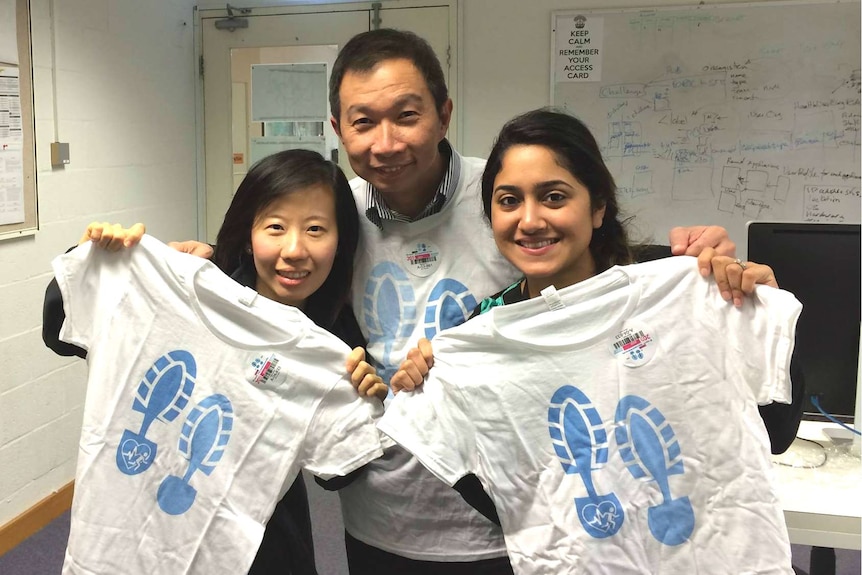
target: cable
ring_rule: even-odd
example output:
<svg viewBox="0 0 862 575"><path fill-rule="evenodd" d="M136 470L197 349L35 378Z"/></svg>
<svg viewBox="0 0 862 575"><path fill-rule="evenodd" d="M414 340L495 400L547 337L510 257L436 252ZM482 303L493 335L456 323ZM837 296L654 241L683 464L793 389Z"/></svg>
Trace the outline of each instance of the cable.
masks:
<svg viewBox="0 0 862 575"><path fill-rule="evenodd" d="M812 404L816 408L829 420L854 433L858 435L862 435L862 432L852 427L851 427L840 421L824 410L820 405L818 396L814 395L810 395L810 400Z"/></svg>
<svg viewBox="0 0 862 575"><path fill-rule="evenodd" d="M820 447L822 453L823 459L815 465L801 465L790 463L785 463L777 459L773 458L773 463L783 466L794 468L801 468L812 469L821 467L825 465L828 459L828 454L824 445L816 441L799 437L796 437L796 441L804 441Z"/></svg>

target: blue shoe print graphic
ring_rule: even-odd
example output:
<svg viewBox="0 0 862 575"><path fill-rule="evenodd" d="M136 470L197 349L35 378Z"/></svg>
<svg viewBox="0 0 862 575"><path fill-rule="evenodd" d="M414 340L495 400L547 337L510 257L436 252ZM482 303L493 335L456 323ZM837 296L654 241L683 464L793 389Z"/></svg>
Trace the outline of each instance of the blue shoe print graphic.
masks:
<svg viewBox="0 0 862 575"><path fill-rule="evenodd" d="M174 350L157 359L144 376L137 389L132 409L143 414L143 420L139 431L124 430L117 450L116 463L121 472L128 475L135 475L146 471L151 465L156 455L158 445L146 438L147 430L154 421L171 422L185 409L195 385L196 365L194 358L189 352L182 350Z"/></svg>
<svg viewBox="0 0 862 575"><path fill-rule="evenodd" d="M573 386L566 385L558 389L552 396L548 412L549 430L554 449L566 474L579 474L587 490L588 496L574 498L579 519L587 534L595 538L604 538L612 536L618 532L624 522L624 510L615 494L600 495L596 493L592 478L592 471L603 467L608 458L608 437L598 413L591 401L582 391Z"/></svg>
<svg viewBox="0 0 862 575"><path fill-rule="evenodd" d="M397 369L391 357L393 343L399 338L408 338L413 332L416 325L416 312L415 295L407 274L393 262L382 262L374 267L367 282L363 302L364 321L369 331L369 348L376 343L383 342L384 350L382 354L374 354L379 363L381 377L387 384Z"/></svg>
<svg viewBox="0 0 862 575"><path fill-rule="evenodd" d="M459 325L467 319L477 305L477 301L468 288L456 280L447 278L438 282L431 291L425 310L424 329L426 338L432 339L438 331Z"/></svg>
<svg viewBox="0 0 862 575"><path fill-rule="evenodd" d="M664 501L648 510L648 524L653 537L664 544L672 546L681 544L688 540L693 531L695 522L694 513L688 497L673 499L670 492L669 476L685 473L679 445L672 428L660 411L643 398L636 396L625 396L618 404L614 420L620 425L616 428L615 437L622 458L633 478L656 481Z"/></svg>
<svg viewBox="0 0 862 575"><path fill-rule="evenodd" d="M178 515L187 511L193 504L198 491L190 485L190 481L195 472L199 470L209 476L221 459L230 437L233 423L233 412L231 403L224 395L214 394L204 399L193 408L182 428L178 449L189 462L188 469L183 477L170 475L163 480L158 490L157 497L158 504L163 511L171 515Z"/></svg>

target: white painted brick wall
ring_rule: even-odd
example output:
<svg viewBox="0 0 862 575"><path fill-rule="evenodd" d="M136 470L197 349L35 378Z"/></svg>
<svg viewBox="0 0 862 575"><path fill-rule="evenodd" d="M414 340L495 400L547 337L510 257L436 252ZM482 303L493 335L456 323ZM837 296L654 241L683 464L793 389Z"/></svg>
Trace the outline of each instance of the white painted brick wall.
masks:
<svg viewBox="0 0 862 575"><path fill-rule="evenodd" d="M44 290L51 276L50 260L76 242L86 225L94 219L129 224L143 220L152 234L167 240L194 238L196 231L195 130L193 12L194 0L161 0L155 3L132 0L55 0L57 103L59 138L70 145L71 163L63 169L51 170L49 144L54 138L54 108L52 84L49 0L31 0L38 185L40 229L36 236L0 242L0 525L4 524L73 479L86 381L86 364L81 360L56 356L41 342L41 313Z"/></svg>

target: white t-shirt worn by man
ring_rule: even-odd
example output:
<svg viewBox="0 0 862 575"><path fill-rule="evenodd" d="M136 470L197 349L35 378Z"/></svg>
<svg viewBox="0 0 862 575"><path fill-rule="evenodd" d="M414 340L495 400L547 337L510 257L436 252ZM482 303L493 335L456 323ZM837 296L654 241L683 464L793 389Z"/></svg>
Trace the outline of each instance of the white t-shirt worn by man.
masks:
<svg viewBox="0 0 862 575"><path fill-rule="evenodd" d="M89 375L77 467L71 529L63 574L245 573L250 567L273 509L302 467L324 478L346 474L382 454L385 445L373 423L383 410L378 400L358 397L344 369L348 346L315 324L297 309L267 299L231 280L210 262L172 250L147 235L136 248L111 254L87 244L53 260L53 266L64 300L66 319L59 337L88 351Z"/></svg>
<svg viewBox="0 0 862 575"><path fill-rule="evenodd" d="M438 336L433 342L435 361L425 385L415 392L399 394L389 405L378 426L413 454L440 479L452 486L466 474L476 474L497 506L512 566L517 574L732 573L791 574L790 548L783 514L772 483L769 439L757 409L758 404L791 401L789 366L800 303L788 292L760 286L739 310L721 300L715 283L699 276L694 258L679 257L614 269L544 297L494 309Z"/></svg>
<svg viewBox="0 0 862 575"><path fill-rule="evenodd" d="M485 160L462 157L454 151L448 180L450 197L438 213L413 222L383 221L381 230L366 217L368 183L358 178L351 181L360 215L361 235L354 268L353 308L367 341L369 351L386 382L421 336L431 338L441 330L463 323L481 299L513 281L519 274L498 252L482 212L480 183ZM465 562L504 557L506 552L501 529L468 505L459 494L436 478L403 449L396 447L368 465L355 481L339 491L346 532L368 545L411 559L438 562Z"/></svg>

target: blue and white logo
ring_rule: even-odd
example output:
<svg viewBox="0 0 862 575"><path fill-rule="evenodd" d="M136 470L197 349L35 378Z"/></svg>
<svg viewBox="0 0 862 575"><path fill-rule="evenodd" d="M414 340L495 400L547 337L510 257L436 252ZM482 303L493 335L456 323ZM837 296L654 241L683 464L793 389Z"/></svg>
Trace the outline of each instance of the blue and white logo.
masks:
<svg viewBox="0 0 862 575"><path fill-rule="evenodd" d="M124 474L135 475L146 471L152 464L156 456L158 446L146 437L150 425L157 420L166 423L173 421L186 407L195 385L196 364L192 355L184 350L176 350L167 353L156 360L148 370L138 387L132 406L132 410L143 414L141 426L137 432L128 429L124 430L117 450L116 461L118 469Z"/></svg>

